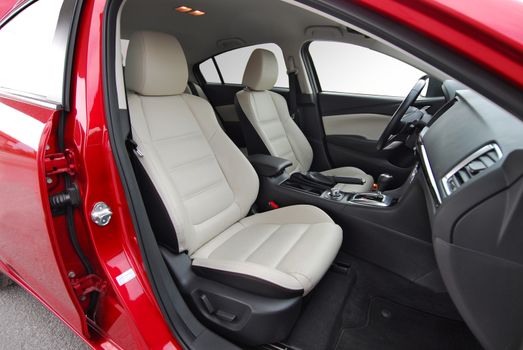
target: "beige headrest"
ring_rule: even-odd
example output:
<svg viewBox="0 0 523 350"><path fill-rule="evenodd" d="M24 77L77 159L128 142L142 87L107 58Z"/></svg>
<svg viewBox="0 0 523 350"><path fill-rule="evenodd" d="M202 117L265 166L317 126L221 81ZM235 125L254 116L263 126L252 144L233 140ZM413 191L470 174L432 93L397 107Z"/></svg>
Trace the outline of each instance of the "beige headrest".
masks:
<svg viewBox="0 0 523 350"><path fill-rule="evenodd" d="M136 32L131 36L127 53L125 75L127 88L141 95L152 96L161 96L182 94L187 86L188 76L187 62L182 47L175 37L164 33L143 31Z"/></svg>
<svg viewBox="0 0 523 350"><path fill-rule="evenodd" d="M247 86L249 89L258 91L263 90L269 90L273 88L278 78L278 66L276 58L273 52L263 49L255 49L252 53L247 63L243 78L243 85Z"/></svg>

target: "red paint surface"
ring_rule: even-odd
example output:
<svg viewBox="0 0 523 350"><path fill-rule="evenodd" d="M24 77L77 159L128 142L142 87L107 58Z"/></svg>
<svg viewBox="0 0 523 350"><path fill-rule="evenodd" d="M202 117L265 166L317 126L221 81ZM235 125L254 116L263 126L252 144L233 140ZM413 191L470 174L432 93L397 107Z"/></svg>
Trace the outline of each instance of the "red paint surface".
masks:
<svg viewBox="0 0 523 350"><path fill-rule="evenodd" d="M67 117L65 146L74 152L77 163L77 173L72 180L79 185L83 201L82 207L75 211L75 222L80 242L99 276L107 282L107 289L101 294L95 320L87 321L94 325L95 331L89 333L84 313L70 285L67 273L73 270L78 278L86 274L68 241L64 216L52 218L48 201L48 189L52 193L63 190L63 184L58 176L52 186L48 186L43 171L45 146L48 142L52 146L48 153L56 153L55 129L59 112L6 99L0 99L4 103L24 113L2 114L0 118L11 118L15 124L28 118L41 125L42 132L26 142L40 146L39 152L12 136L27 132L23 124L8 133L0 131L0 182L10 186L0 186L0 268L28 289L94 348L105 349L117 348L132 349L175 349L179 348L159 309L146 276L129 211L110 147L105 121L105 113L102 88L102 23L105 1L92 1L86 0L79 27L73 72L71 111ZM89 220L91 208L97 201L104 201L114 210L113 219L107 227L98 227ZM121 286L116 281L116 277L132 268L138 276ZM50 141L46 140L47 135L51 135Z"/></svg>
<svg viewBox="0 0 523 350"><path fill-rule="evenodd" d="M0 21L8 14L13 10L19 6L21 4L25 2L25 0L3 0L1 1L0 2Z"/></svg>
<svg viewBox="0 0 523 350"><path fill-rule="evenodd" d="M41 166L43 154L51 126L51 122L58 112L0 98L0 139L0 203L0 267L9 272L11 276L46 303L54 312L62 317L77 332L86 331L85 326L79 315L80 306L71 299L71 290L63 276L67 274L61 255L55 250L59 243L52 223L49 206L43 197L47 192L45 175ZM7 126L7 122L11 122L11 127ZM18 132L13 132L14 128L18 128Z"/></svg>
<svg viewBox="0 0 523 350"><path fill-rule="evenodd" d="M92 244L93 255L100 262L98 274L104 277L108 283L108 290L101 298L96 320L100 335L120 347L127 349L176 349L177 345L159 309L146 276L125 196L111 150L106 124L102 85L102 23L105 1L86 1L77 39L76 59L74 67L75 75L72 104L75 108L70 117L76 122L68 124L66 144L76 152L79 160L77 180L81 188L83 203L82 214L78 219L78 226L85 228L83 232ZM105 201L112 209L114 214L110 224L104 227L99 227L87 219L94 204L99 201ZM116 282L116 277L132 268L138 276L122 286Z"/></svg>
<svg viewBox="0 0 523 350"><path fill-rule="evenodd" d="M73 270L79 275L85 273L68 243L63 217L52 218L47 201L47 190L59 191L61 183L48 187L42 169L45 143L54 143L52 128L56 126L57 113L46 109L4 99L0 102L19 112L14 118L30 118L44 125L41 135L23 143L13 135L0 130L0 183L10 186L0 186L0 269L6 271L36 296L95 348L156 349L172 349L179 348L158 307L146 276L125 196L113 157L107 133L102 86L102 61L101 44L103 12L106 0L86 0L79 28L74 66L72 112L68 117L66 145L75 152L78 168L74 181L79 184L83 200L82 207L76 211L76 224L81 243L99 275L107 282L108 287L101 297L95 322L97 331L89 338L80 304L73 294L66 273ZM385 15L446 45L518 86L523 87L523 47L522 4L515 1L499 2L494 0L458 1L427 1L357 0L359 4ZM107 227L99 227L91 223L88 216L92 207L97 201L105 201L114 211L112 222ZM138 276L121 287L116 282L116 277L131 268ZM11 0L0 3L0 18L17 4L18 0ZM39 151L28 144L40 146Z"/></svg>
<svg viewBox="0 0 523 350"><path fill-rule="evenodd" d="M523 2L512 0L505 1L493 0L458 1L450 0L422 0L418 1L396 0L356 0L355 2L387 16L441 43L489 70L494 72L519 88L523 88L523 24Z"/></svg>

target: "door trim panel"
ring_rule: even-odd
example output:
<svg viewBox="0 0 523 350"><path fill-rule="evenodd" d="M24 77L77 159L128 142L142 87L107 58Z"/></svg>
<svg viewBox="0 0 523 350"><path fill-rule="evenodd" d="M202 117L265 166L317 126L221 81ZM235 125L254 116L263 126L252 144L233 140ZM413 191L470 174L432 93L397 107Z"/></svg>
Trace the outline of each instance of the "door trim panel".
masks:
<svg viewBox="0 0 523 350"><path fill-rule="evenodd" d="M326 137L327 136L332 135L357 135L370 140L378 140L378 139L385 128L389 123L391 119L390 115L387 115L375 113L355 113L353 114L327 115L322 118Z"/></svg>

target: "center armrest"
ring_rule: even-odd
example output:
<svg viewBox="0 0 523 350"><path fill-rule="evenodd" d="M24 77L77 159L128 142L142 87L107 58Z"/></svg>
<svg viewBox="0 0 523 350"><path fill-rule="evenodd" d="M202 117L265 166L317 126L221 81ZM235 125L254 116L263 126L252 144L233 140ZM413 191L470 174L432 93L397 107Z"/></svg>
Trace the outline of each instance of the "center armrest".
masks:
<svg viewBox="0 0 523 350"><path fill-rule="evenodd" d="M287 167L291 166L292 162L289 160L281 158L263 154L248 155L248 159L251 163L255 169L258 175L265 177L272 177L277 176L283 173Z"/></svg>

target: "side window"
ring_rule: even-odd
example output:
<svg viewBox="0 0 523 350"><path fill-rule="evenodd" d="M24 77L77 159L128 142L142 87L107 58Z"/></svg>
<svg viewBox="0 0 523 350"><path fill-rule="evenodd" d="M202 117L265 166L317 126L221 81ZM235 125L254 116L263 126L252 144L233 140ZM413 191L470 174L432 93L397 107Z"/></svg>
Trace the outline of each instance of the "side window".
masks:
<svg viewBox="0 0 523 350"><path fill-rule="evenodd" d="M216 64L223 78L224 84L241 84L245 68L248 60L251 54L255 49L260 48L266 49L271 51L275 54L278 64L279 72L277 81L275 86L278 87L288 88L288 80L285 63L282 51L280 47L273 43L262 44L250 46L232 50L215 56ZM212 59L208 59L199 65L201 72L207 82L220 82L218 73Z"/></svg>
<svg viewBox="0 0 523 350"><path fill-rule="evenodd" d="M33 94L58 103L62 103L64 73L68 34L57 32L59 16L64 0L40 0L29 6L0 28L0 87L20 92Z"/></svg>
<svg viewBox="0 0 523 350"><path fill-rule="evenodd" d="M422 77L425 73L397 59L376 51L363 47L351 44L338 42L317 41L310 43L309 50L321 87L322 91L389 96L406 96L418 79ZM425 91L421 93L425 95Z"/></svg>
<svg viewBox="0 0 523 350"><path fill-rule="evenodd" d="M208 59L199 65L199 68L207 83L221 83L220 77L215 65L212 59Z"/></svg>

